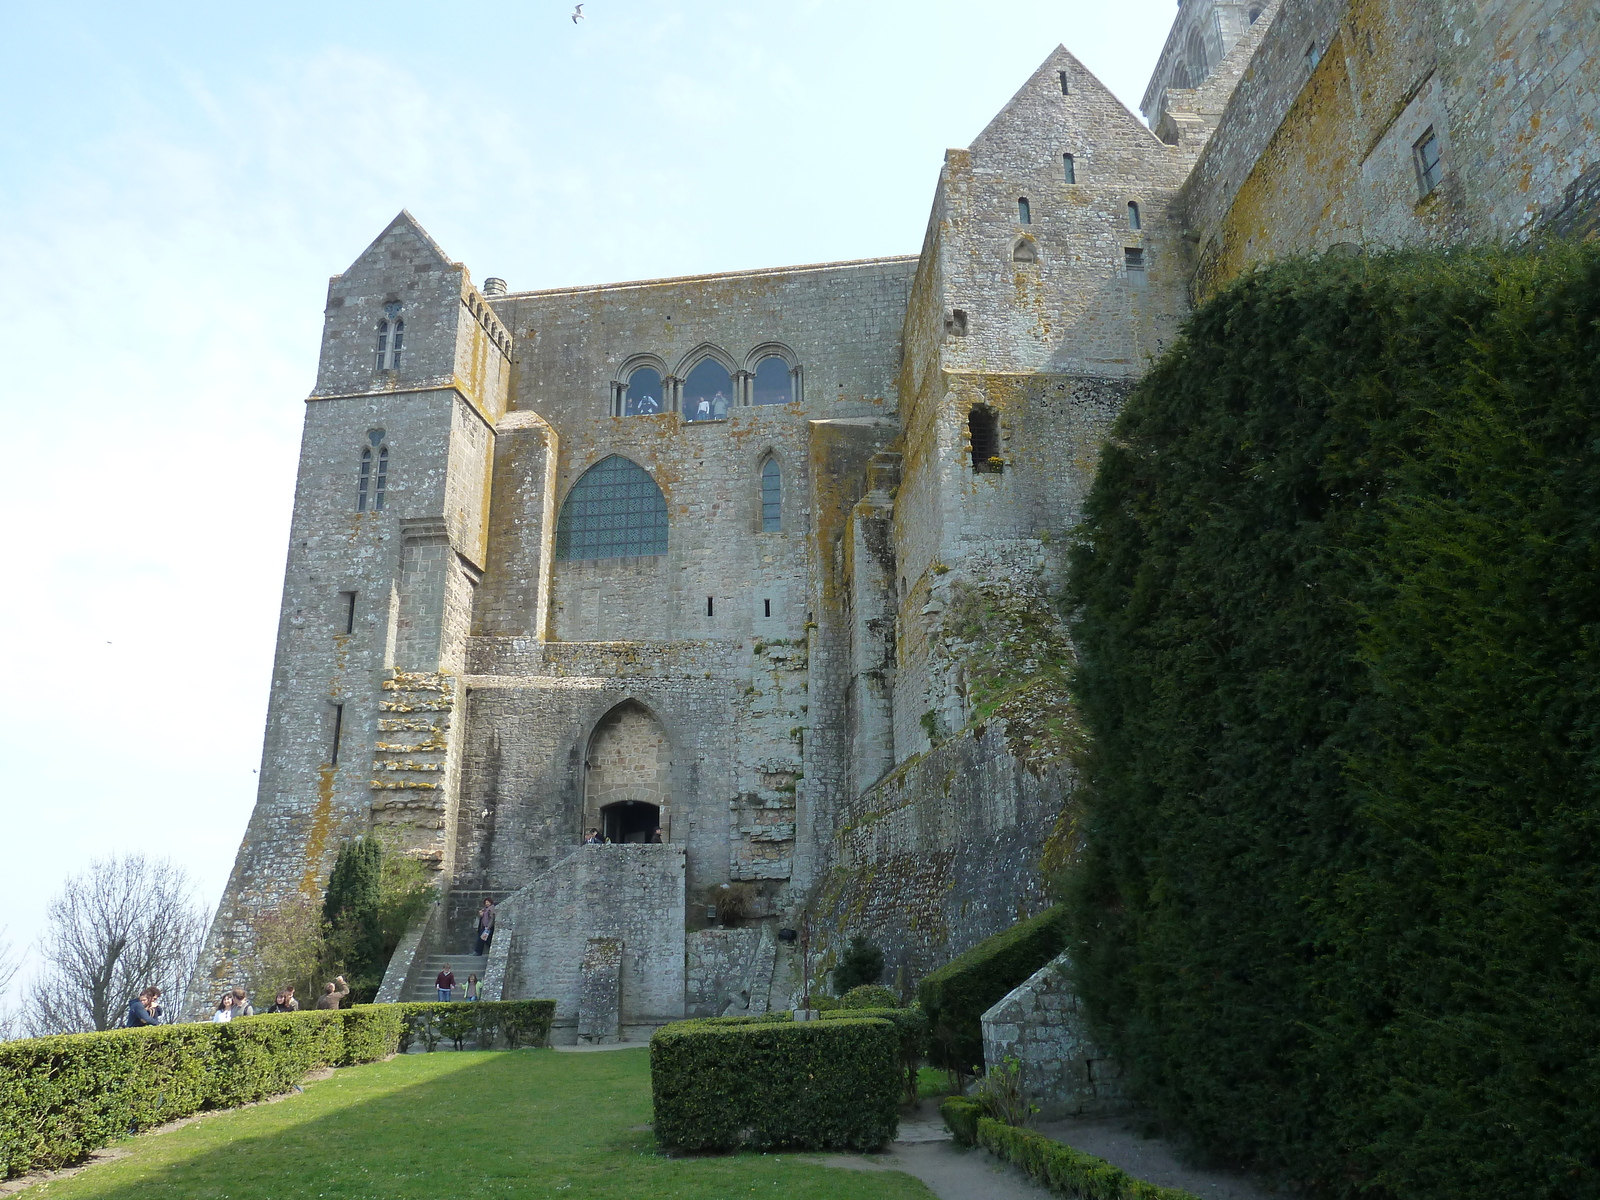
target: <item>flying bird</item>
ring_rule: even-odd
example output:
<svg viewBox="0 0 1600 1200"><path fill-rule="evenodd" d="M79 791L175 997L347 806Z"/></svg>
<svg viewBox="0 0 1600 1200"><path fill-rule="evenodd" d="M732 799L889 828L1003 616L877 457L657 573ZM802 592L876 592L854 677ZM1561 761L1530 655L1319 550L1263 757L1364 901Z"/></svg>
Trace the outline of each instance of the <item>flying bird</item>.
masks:
<svg viewBox="0 0 1600 1200"><path fill-rule="evenodd" d="M575 24L584 18L582 11L584 3L578 3L571 15L571 21Z"/></svg>

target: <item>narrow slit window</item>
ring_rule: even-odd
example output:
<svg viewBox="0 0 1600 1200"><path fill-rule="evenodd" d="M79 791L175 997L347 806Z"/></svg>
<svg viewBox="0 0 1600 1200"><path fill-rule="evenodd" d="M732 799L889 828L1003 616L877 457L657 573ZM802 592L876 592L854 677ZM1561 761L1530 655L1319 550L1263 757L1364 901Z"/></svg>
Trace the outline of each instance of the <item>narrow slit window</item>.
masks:
<svg viewBox="0 0 1600 1200"><path fill-rule="evenodd" d="M1442 158L1439 141L1434 130L1430 127L1416 143L1414 149L1414 154L1421 196L1426 198L1437 186L1442 174Z"/></svg>
<svg viewBox="0 0 1600 1200"><path fill-rule="evenodd" d="M1067 72L1063 70L1058 72L1058 76L1061 92L1064 96L1070 94L1069 84Z"/></svg>
<svg viewBox="0 0 1600 1200"><path fill-rule="evenodd" d="M1018 222L1022 224L1031 224L1031 211L1029 202L1026 197L1020 197L1017 202L1018 216Z"/></svg>
<svg viewBox="0 0 1600 1200"><path fill-rule="evenodd" d="M352 591L340 592L340 622L343 634L352 634L354 625L357 592Z"/></svg>
<svg viewBox="0 0 1600 1200"><path fill-rule="evenodd" d="M1128 224L1130 229L1138 231L1141 227L1141 223L1139 206L1137 202L1129 201L1127 207Z"/></svg>
<svg viewBox="0 0 1600 1200"><path fill-rule="evenodd" d="M375 370L397 370L400 366L404 329L404 321L398 318L391 319L380 319L377 328L377 340Z"/></svg>
<svg viewBox="0 0 1600 1200"><path fill-rule="evenodd" d="M770 618L772 614L771 607L771 602L770 598L766 598L763 600L764 610L764 617Z"/></svg>
<svg viewBox="0 0 1600 1200"><path fill-rule="evenodd" d="M384 509L386 494L388 462L389 452L387 446L382 446L378 452L374 481L372 510L376 512Z"/></svg>
<svg viewBox="0 0 1600 1200"><path fill-rule="evenodd" d="M358 512L364 512L368 510L369 492L373 463L373 457L371 449L365 449L362 454L360 467L358 493Z"/></svg>
<svg viewBox="0 0 1600 1200"><path fill-rule="evenodd" d="M334 704L333 711L332 733L329 760L329 766L337 766L339 762L339 755L342 731L343 704Z"/></svg>
<svg viewBox="0 0 1600 1200"><path fill-rule="evenodd" d="M973 406L969 412L969 436L973 471L980 473L998 473L1002 468L998 415L995 410L983 404Z"/></svg>
<svg viewBox="0 0 1600 1200"><path fill-rule="evenodd" d="M708 618L714 616L714 597L708 596L706 600L706 614Z"/></svg>
<svg viewBox="0 0 1600 1200"><path fill-rule="evenodd" d="M1075 163L1073 154L1063 154L1063 165L1065 182L1069 184L1076 184L1075 171Z"/></svg>
<svg viewBox="0 0 1600 1200"><path fill-rule="evenodd" d="M762 532L781 532L781 475L779 466L774 458L768 457L762 465L761 476Z"/></svg>

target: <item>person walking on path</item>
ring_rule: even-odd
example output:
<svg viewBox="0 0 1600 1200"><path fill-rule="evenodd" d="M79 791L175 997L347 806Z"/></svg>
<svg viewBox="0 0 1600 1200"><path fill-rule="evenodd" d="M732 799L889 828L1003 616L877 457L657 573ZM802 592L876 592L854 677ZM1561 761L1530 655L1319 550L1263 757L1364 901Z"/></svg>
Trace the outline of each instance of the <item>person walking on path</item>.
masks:
<svg viewBox="0 0 1600 1200"><path fill-rule="evenodd" d="M223 994L213 1015L210 1019L212 1023L229 1023L234 1015L234 999L232 991Z"/></svg>
<svg viewBox="0 0 1600 1200"><path fill-rule="evenodd" d="M476 1001L480 1000L480 984L476 974L469 974L468 980L464 989L464 999L467 1001Z"/></svg>
<svg viewBox="0 0 1600 1200"><path fill-rule="evenodd" d="M487 954L494 933L496 917L496 910L492 897L485 897L478 915L477 930L474 945L474 953L481 955Z"/></svg>
<svg viewBox="0 0 1600 1200"><path fill-rule="evenodd" d="M350 990L342 975L336 977L336 981L324 984L324 994L318 998L316 1005L317 1010L334 1010L338 1009L343 998L348 995Z"/></svg>
<svg viewBox="0 0 1600 1200"><path fill-rule="evenodd" d="M451 1000L455 982L453 970L447 965L436 977L436 986L439 1002L447 1002Z"/></svg>
<svg viewBox="0 0 1600 1200"><path fill-rule="evenodd" d="M130 1004L125 1024L129 1029L159 1024L161 1009L157 1002L160 995L160 989L146 986Z"/></svg>

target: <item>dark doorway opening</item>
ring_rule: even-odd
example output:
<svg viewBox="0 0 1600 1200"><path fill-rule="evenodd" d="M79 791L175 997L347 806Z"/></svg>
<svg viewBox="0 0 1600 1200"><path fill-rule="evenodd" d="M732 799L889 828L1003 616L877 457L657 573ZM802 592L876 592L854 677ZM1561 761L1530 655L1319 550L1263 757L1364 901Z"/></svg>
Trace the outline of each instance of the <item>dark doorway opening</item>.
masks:
<svg viewBox="0 0 1600 1200"><path fill-rule="evenodd" d="M657 806L641 801L621 801L601 809L602 835L607 841L614 843L645 843L650 841L653 831L659 827L660 810Z"/></svg>

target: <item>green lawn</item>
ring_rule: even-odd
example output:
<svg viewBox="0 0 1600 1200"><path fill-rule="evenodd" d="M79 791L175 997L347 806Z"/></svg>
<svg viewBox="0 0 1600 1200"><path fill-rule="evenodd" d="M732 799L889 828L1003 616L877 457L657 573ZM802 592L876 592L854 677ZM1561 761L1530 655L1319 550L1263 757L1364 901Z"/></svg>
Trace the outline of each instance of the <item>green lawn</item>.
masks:
<svg viewBox="0 0 1600 1200"><path fill-rule="evenodd" d="M651 1118L647 1053L641 1049L581 1055L538 1051L414 1054L338 1072L277 1103L207 1117L176 1131L128 1140L128 1156L90 1167L76 1176L29 1189L21 1196L102 1200L285 1200L300 1196L343 1200L483 1200L495 1197L625 1197L712 1200L762 1196L816 1200L929 1200L923 1184L899 1172L825 1168L787 1154L670 1159L657 1154L646 1124Z"/></svg>

